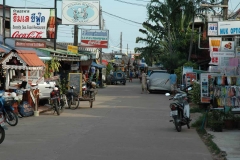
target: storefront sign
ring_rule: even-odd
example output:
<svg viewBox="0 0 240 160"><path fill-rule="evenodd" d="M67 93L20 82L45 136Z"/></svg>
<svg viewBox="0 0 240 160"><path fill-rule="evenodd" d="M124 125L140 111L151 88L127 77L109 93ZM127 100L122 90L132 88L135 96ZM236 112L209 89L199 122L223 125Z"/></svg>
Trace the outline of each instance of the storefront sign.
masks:
<svg viewBox="0 0 240 160"><path fill-rule="evenodd" d="M219 21L218 24L218 36L231 35L240 35L240 21Z"/></svg>
<svg viewBox="0 0 240 160"><path fill-rule="evenodd" d="M201 87L201 103L210 103L209 88L208 80L209 78L210 73L201 73L200 77Z"/></svg>
<svg viewBox="0 0 240 160"><path fill-rule="evenodd" d="M68 0L62 0L62 24L78 25L89 26L98 26L99 24L99 8L100 4L99 0L86 1Z"/></svg>
<svg viewBox="0 0 240 160"><path fill-rule="evenodd" d="M35 39L43 39L41 38L54 39L55 37L55 9L38 9L40 8L35 9L31 8L32 9L22 8L11 8L10 17L10 23L11 21L10 28L10 37L13 38Z"/></svg>
<svg viewBox="0 0 240 160"><path fill-rule="evenodd" d="M226 52L234 52L234 45L235 45L234 41L222 41L221 46L221 51Z"/></svg>
<svg viewBox="0 0 240 160"><path fill-rule="evenodd" d="M19 41L15 41L15 47L19 47L34 48L46 48L46 42L27 42Z"/></svg>
<svg viewBox="0 0 240 160"><path fill-rule="evenodd" d="M108 44L109 32L108 30L95 30L89 29L91 30L86 30L82 29L81 40L81 46L83 47L100 48L108 48Z"/></svg>
<svg viewBox="0 0 240 160"><path fill-rule="evenodd" d="M208 28L207 32L208 36L217 36L218 35L217 30L218 32L217 28L218 24L217 22L213 23L208 23Z"/></svg>
<svg viewBox="0 0 240 160"><path fill-rule="evenodd" d="M184 84L185 86L186 82L186 73L189 72L193 72L193 67L183 66L182 79L182 84Z"/></svg>
<svg viewBox="0 0 240 160"><path fill-rule="evenodd" d="M215 57L235 57L235 53L233 52L212 52L212 56Z"/></svg>
<svg viewBox="0 0 240 160"><path fill-rule="evenodd" d="M68 45L67 48L67 52L71 54L78 54L78 46Z"/></svg>
<svg viewBox="0 0 240 160"><path fill-rule="evenodd" d="M79 64L71 64L71 70L79 70Z"/></svg>

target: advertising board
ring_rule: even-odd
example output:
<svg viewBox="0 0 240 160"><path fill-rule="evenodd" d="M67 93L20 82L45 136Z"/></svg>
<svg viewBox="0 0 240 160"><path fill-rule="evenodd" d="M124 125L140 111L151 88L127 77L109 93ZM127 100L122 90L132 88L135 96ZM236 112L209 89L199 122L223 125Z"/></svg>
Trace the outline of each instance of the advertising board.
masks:
<svg viewBox="0 0 240 160"><path fill-rule="evenodd" d="M218 34L218 29L217 31L218 23L216 22L214 23L210 22L212 23L208 23L208 27L207 34L209 36L217 36Z"/></svg>
<svg viewBox="0 0 240 160"><path fill-rule="evenodd" d="M43 38L50 39L54 39L55 37L55 9L45 9L47 8L42 9L36 8L38 9L32 8L11 8L10 11L10 38L17 38L22 39L20 38L27 39L45 39Z"/></svg>
<svg viewBox="0 0 240 160"><path fill-rule="evenodd" d="M240 21L219 21L218 24L218 36L233 35L240 35Z"/></svg>
<svg viewBox="0 0 240 160"><path fill-rule="evenodd" d="M94 26L98 26L99 24L99 9L100 4L99 0L95 0L89 1L85 0L80 1L74 0L63 0L62 3L62 24L75 25Z"/></svg>
<svg viewBox="0 0 240 160"><path fill-rule="evenodd" d="M81 34L81 47L85 47L98 48L108 48L108 44L109 32L108 30L95 30L91 29L87 30L88 29L82 29Z"/></svg>

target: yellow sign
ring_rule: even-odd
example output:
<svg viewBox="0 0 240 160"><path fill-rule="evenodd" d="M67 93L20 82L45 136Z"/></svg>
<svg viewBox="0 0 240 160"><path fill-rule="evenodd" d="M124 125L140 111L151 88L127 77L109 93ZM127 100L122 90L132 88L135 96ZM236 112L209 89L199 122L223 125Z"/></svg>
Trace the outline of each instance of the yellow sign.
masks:
<svg viewBox="0 0 240 160"><path fill-rule="evenodd" d="M68 53L78 54L78 46L68 45L67 50Z"/></svg>

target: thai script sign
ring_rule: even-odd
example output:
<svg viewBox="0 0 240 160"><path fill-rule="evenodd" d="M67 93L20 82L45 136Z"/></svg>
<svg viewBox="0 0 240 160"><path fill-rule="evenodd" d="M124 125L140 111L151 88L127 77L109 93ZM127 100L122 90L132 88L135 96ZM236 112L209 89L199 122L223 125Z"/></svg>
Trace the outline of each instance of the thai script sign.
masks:
<svg viewBox="0 0 240 160"><path fill-rule="evenodd" d="M46 48L46 42L29 42L19 41L15 41L15 47L19 47L34 48Z"/></svg>
<svg viewBox="0 0 240 160"><path fill-rule="evenodd" d="M217 36L218 35L217 30L218 32L217 27L218 29L218 23L217 22L215 23L208 23L208 28L207 32L208 36Z"/></svg>
<svg viewBox="0 0 240 160"><path fill-rule="evenodd" d="M109 32L108 30L86 30L82 29L81 34L82 32L81 37L81 47L85 47L98 48L108 48L108 44Z"/></svg>
<svg viewBox="0 0 240 160"><path fill-rule="evenodd" d="M84 25L93 26L98 26L99 24L99 8L100 4L99 0L86 1L68 0L63 0L62 3L62 24Z"/></svg>
<svg viewBox="0 0 240 160"><path fill-rule="evenodd" d="M10 37L13 38L34 39L39 39L46 38L51 39L55 38L55 9L36 9L30 8L32 9L22 8L11 8L10 17L10 23L11 21L10 28Z"/></svg>
<svg viewBox="0 0 240 160"><path fill-rule="evenodd" d="M231 35L240 35L240 21L222 21L218 22L218 36Z"/></svg>

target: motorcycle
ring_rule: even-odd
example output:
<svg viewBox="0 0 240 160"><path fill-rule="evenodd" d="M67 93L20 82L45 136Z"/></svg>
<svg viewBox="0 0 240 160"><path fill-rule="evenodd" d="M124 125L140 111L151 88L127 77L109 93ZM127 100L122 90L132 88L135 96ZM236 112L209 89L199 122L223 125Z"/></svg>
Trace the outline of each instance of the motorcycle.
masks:
<svg viewBox="0 0 240 160"><path fill-rule="evenodd" d="M18 123L18 116L14 113L14 109L12 105L16 100L14 98L16 97L16 93L12 92L14 93L11 93L11 97L7 98L2 95L0 95L0 100L2 112L5 120L10 126L16 126Z"/></svg>
<svg viewBox="0 0 240 160"><path fill-rule="evenodd" d="M170 103L170 106L169 106L171 110L170 113L170 117L174 118L172 119L174 120L170 120L170 122L173 122L177 131L180 132L181 132L182 126L187 125L188 129L190 129L190 121L191 123L190 114L190 107L188 101L188 95L187 91L191 90L192 89L190 85L181 91L180 89L177 90L177 94L168 100L172 100L177 102ZM170 94L168 93L164 94L167 96L170 96Z"/></svg>
<svg viewBox="0 0 240 160"><path fill-rule="evenodd" d="M56 87L44 87L47 88L54 89L50 92L50 96L49 103L50 106L54 111L53 115L56 111L57 115L60 115L60 112L63 112L66 102L66 96L64 95L60 95L59 89L58 86L54 86Z"/></svg>
<svg viewBox="0 0 240 160"><path fill-rule="evenodd" d="M73 109L73 110L79 107L80 104L79 95L73 91L77 88L73 86L68 87L71 89L68 91L67 91L66 95L68 108Z"/></svg>

